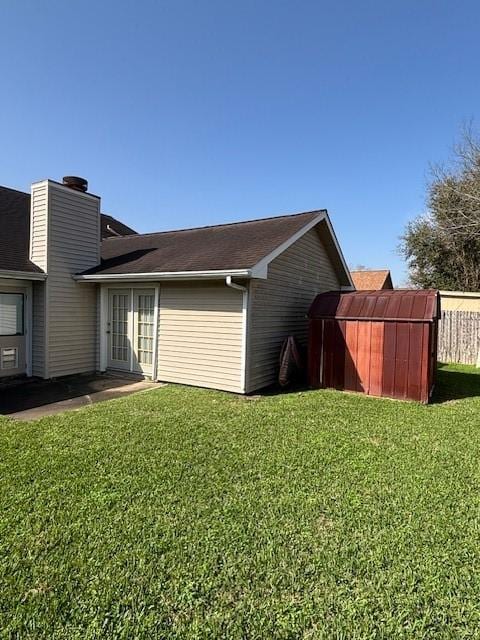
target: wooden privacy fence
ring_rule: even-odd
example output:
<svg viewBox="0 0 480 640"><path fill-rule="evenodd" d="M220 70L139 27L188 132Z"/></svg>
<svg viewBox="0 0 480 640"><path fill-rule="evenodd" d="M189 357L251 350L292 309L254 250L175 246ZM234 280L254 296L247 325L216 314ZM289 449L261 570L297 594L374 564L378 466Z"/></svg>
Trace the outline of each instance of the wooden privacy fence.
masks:
<svg viewBox="0 0 480 640"><path fill-rule="evenodd" d="M479 363L480 345L480 312L470 311L461 311L447 310L441 312L441 320L439 324L438 351L438 361L449 363L475 364Z"/></svg>

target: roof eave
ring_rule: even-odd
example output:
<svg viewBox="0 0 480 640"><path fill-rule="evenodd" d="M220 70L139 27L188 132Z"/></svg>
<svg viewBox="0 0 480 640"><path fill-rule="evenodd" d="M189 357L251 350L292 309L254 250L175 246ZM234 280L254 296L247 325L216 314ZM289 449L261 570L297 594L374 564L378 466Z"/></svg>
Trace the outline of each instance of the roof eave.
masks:
<svg viewBox="0 0 480 640"><path fill-rule="evenodd" d="M222 279L228 276L248 279L253 278L264 279L268 278L268 265L310 230L321 222L325 221L345 277L346 286L354 290L354 285L348 268L326 210L320 210L315 217L270 253L265 256L252 267L244 269L231 269L200 271L186 271L111 274L100 273L90 274L79 274L72 277L77 281L82 282L142 281L177 280L191 280Z"/></svg>
<svg viewBox="0 0 480 640"><path fill-rule="evenodd" d="M48 274L40 272L32 272L12 270L4 270L0 269L0 278L9 279L29 280L42 281L46 280Z"/></svg>
<svg viewBox="0 0 480 640"><path fill-rule="evenodd" d="M288 239L271 252L262 258L253 268L254 271L262 274L267 272L268 266L271 262L298 240L306 233L327 217L326 211L320 211L319 214L295 233L291 235Z"/></svg>
<svg viewBox="0 0 480 640"><path fill-rule="evenodd" d="M325 216L326 223L333 240L335 247L337 251L343 268L349 284L345 286L351 287L351 290L355 290L355 286L352 278L346 261L331 222L328 213L326 213Z"/></svg>
<svg viewBox="0 0 480 640"><path fill-rule="evenodd" d="M166 272L135 273L115 274L104 274L100 273L94 274L84 274L74 275L73 279L80 282L106 283L110 282L127 281L145 282L167 280L212 280L223 279L228 276L248 279L254 277L258 278L263 277L259 270L251 269L235 269L231 270L188 271Z"/></svg>
<svg viewBox="0 0 480 640"><path fill-rule="evenodd" d="M329 233L331 237L341 265L344 271L348 284L349 290L354 290L355 288L351 275L328 214L327 210L320 210L317 216L304 226L287 240L269 254L263 258L253 267L253 271L263 275L253 277L258 277L267 278L268 265L276 258L308 232L321 222L325 221Z"/></svg>

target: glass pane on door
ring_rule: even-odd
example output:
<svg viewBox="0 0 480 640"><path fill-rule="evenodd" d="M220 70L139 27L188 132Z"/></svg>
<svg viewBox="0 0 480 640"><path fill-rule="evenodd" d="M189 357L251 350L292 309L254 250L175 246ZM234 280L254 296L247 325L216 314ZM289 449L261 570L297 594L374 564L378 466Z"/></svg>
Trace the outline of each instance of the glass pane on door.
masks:
<svg viewBox="0 0 480 640"><path fill-rule="evenodd" d="M111 300L112 307L111 334L111 359L116 361L127 362L129 358L128 339L128 322L129 300L129 294L113 294Z"/></svg>
<svg viewBox="0 0 480 640"><path fill-rule="evenodd" d="M137 324L136 339L137 337L136 351L137 359L139 364L151 367L153 360L154 319L154 295L139 293L137 296L137 307L136 312Z"/></svg>

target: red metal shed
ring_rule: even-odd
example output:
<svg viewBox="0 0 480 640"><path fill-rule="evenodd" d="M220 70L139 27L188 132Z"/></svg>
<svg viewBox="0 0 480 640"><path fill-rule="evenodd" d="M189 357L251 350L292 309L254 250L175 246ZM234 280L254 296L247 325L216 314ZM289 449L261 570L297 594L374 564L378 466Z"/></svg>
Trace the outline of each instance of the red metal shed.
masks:
<svg viewBox="0 0 480 640"><path fill-rule="evenodd" d="M428 403L433 388L436 366L438 320L440 313L440 299L437 290L398 290L339 292L327 292L316 297L309 311L309 383L313 388L326 387L363 392L371 395L415 400Z"/></svg>

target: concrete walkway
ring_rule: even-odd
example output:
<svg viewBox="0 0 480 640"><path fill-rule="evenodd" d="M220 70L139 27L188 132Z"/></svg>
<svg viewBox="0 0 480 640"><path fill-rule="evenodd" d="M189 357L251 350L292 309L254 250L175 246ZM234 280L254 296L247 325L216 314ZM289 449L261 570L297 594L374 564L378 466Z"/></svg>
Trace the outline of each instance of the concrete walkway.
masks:
<svg viewBox="0 0 480 640"><path fill-rule="evenodd" d="M129 377L123 377L115 375L101 374L85 376L71 376L67 378L53 381L30 381L0 390L0 413L19 420L34 420L47 416L67 411L79 409L88 405L132 394L137 392L160 387L161 384Z"/></svg>

